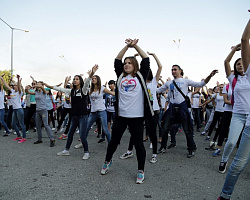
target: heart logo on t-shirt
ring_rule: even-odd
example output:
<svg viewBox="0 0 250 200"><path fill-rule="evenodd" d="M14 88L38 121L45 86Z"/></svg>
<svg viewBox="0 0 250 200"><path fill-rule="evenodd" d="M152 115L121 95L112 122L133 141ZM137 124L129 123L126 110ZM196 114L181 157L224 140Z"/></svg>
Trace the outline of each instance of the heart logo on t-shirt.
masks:
<svg viewBox="0 0 250 200"><path fill-rule="evenodd" d="M126 79L122 81L121 84L121 88L127 92L132 91L134 90L137 84L135 79L132 79L128 80Z"/></svg>

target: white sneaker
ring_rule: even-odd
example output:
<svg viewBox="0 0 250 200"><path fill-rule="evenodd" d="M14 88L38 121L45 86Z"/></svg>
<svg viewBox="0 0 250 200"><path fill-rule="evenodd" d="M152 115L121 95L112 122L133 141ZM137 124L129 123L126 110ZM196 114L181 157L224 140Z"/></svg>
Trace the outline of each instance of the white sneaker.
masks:
<svg viewBox="0 0 250 200"><path fill-rule="evenodd" d="M153 147L152 143L150 143L150 147L148 148L152 149Z"/></svg>
<svg viewBox="0 0 250 200"><path fill-rule="evenodd" d="M54 128L50 129L53 131L56 129Z"/></svg>
<svg viewBox="0 0 250 200"><path fill-rule="evenodd" d="M79 134L79 129L75 132Z"/></svg>
<svg viewBox="0 0 250 200"><path fill-rule="evenodd" d="M74 148L76 149L83 148L83 147L82 143L80 143L76 145L75 146Z"/></svg>
<svg viewBox="0 0 250 200"><path fill-rule="evenodd" d="M64 150L56 154L59 156L69 156L70 155L69 152L70 151Z"/></svg>
<svg viewBox="0 0 250 200"><path fill-rule="evenodd" d="M17 134L14 130L13 134L16 135Z"/></svg>
<svg viewBox="0 0 250 200"><path fill-rule="evenodd" d="M63 132L64 128L62 128L61 127L60 132Z"/></svg>
<svg viewBox="0 0 250 200"><path fill-rule="evenodd" d="M82 159L85 160L89 159L90 156L89 153L84 153L84 157L83 155Z"/></svg>
<svg viewBox="0 0 250 200"><path fill-rule="evenodd" d="M157 162L157 157L156 156L152 156L151 161L150 159L150 163L154 164L155 163Z"/></svg>

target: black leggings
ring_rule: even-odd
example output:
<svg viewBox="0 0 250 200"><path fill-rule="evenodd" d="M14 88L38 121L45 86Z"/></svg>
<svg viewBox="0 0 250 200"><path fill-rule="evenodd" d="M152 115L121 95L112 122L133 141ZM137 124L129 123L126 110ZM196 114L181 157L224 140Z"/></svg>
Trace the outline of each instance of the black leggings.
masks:
<svg viewBox="0 0 250 200"><path fill-rule="evenodd" d="M224 112L220 112L216 111L215 110L213 120L209 128L209 131L208 136L211 136L212 133L214 128L215 127L217 122L218 122L218 128L215 135L217 134L216 139L218 135L219 134L220 124L221 124L221 120L223 113Z"/></svg>
<svg viewBox="0 0 250 200"><path fill-rule="evenodd" d="M219 132L218 144L216 145L221 146L222 146L222 145L224 141L224 139L228 137L229 129L231 121L232 116L232 112L228 111L224 111L221 121L221 128ZM214 138L215 140L213 141L216 141L216 139Z"/></svg>
<svg viewBox="0 0 250 200"><path fill-rule="evenodd" d="M157 154L157 133L156 129L157 127L159 114L158 114L156 110L153 117L147 118L145 120L146 128L146 132L148 132L150 140L152 142L153 150L153 154ZM128 150L132 151L133 149L133 144L131 138L130 138ZM148 128L148 131L147 130Z"/></svg>
<svg viewBox="0 0 250 200"><path fill-rule="evenodd" d="M143 142L143 123L144 119L143 117L139 118L133 118L115 117L113 124L112 134L111 139L108 145L106 156L106 161L109 162L111 161L113 155L117 148L118 144L120 144L120 141L128 125L131 136L131 140L132 142L135 146L138 163L138 170L144 170L145 163L146 151Z"/></svg>
<svg viewBox="0 0 250 200"><path fill-rule="evenodd" d="M31 120L32 117L36 111L36 104L31 104L28 110L26 121L26 129L28 132L29 128L29 127Z"/></svg>
<svg viewBox="0 0 250 200"><path fill-rule="evenodd" d="M50 110L48 110L48 124L49 122L49 118L50 118L52 122L53 128L55 128L55 122L53 112L54 112L53 108Z"/></svg>

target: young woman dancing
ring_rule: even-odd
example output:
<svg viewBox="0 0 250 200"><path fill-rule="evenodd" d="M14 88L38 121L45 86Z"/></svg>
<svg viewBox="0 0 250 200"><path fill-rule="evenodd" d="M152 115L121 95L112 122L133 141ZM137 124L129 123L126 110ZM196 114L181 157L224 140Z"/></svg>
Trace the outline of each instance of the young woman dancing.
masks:
<svg viewBox="0 0 250 200"><path fill-rule="evenodd" d="M69 94L71 98L71 117L72 117L69 130L68 135L67 141L65 149L61 152L57 153L58 156L69 156L69 150L72 143L74 134L77 127L79 127L79 131L81 140L84 150L84 155L82 159L86 160L90 157L89 155L87 139L86 129L88 117L87 105L88 101L87 99L88 95L87 95L90 82L91 79L98 68L98 65L96 65L88 72L89 76L85 82L84 84L82 77L79 75L75 75L73 81L73 88L71 89L63 88L55 86L53 87L45 83L45 86L55 90L58 91L66 93L64 94Z"/></svg>
<svg viewBox="0 0 250 200"><path fill-rule="evenodd" d="M41 81L34 85L35 89L36 87L35 92L31 92L28 90L28 86L26 86L25 91L26 93L31 95L35 95L36 105L36 125L38 137L38 140L33 144L39 144L43 142L42 139L42 124L43 122L44 126L49 138L50 138L50 147L54 147L55 145L55 139L54 139L52 131L48 123L48 115L46 103L46 98L47 94L43 84Z"/></svg>
<svg viewBox="0 0 250 200"><path fill-rule="evenodd" d="M132 40L128 38L125 42L126 46L120 51L115 60L115 71L118 79L116 86L116 102L115 106L116 110L116 116L113 123L112 136L111 140L109 143L104 164L101 170L101 174L104 175L108 173L112 162L112 157L117 148L118 144L119 144L123 134L128 126L130 131L131 137L132 142L135 146L138 163L138 171L136 183L140 184L144 182L144 169L146 152L143 143L143 125L144 117L149 116L153 116L154 112L152 107L146 85L146 80L150 67L149 63L149 59L146 53L137 45L139 39ZM122 59L128 48L134 48L139 54L142 58L140 70L136 58L132 57L127 57L124 59L124 63L122 63Z"/></svg>
<svg viewBox="0 0 250 200"><path fill-rule="evenodd" d="M4 80L2 76L0 76L0 78L8 90L12 92L11 93L10 95L12 100L13 106L12 122L12 126L15 130L17 134L17 137L12 141L18 141L18 143L22 143L26 142L26 131L24 123L24 112L21 106L21 98L23 94L21 87L21 80L19 75L17 75L17 84L14 84L14 89L11 88ZM18 126L17 125L19 121L20 127L21 125L23 135L21 136Z"/></svg>

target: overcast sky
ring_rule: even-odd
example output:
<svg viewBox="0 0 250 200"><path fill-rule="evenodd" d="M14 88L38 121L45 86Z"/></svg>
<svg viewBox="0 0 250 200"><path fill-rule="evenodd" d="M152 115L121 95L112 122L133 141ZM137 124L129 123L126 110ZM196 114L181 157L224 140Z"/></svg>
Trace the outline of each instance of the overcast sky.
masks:
<svg viewBox="0 0 250 200"><path fill-rule="evenodd" d="M27 0L0 0L0 17L13 27L29 30L29 33L14 30L14 74L20 74L23 78L23 85L30 84L30 75L34 76L36 80L42 80L53 85L64 81L64 76L85 73L95 64L99 64L99 69L97 73L101 78L103 84L110 79L116 79L113 66L114 59L119 51L124 47L126 38L139 38L139 45L143 50L153 52L157 55L163 65L162 75L164 79L171 76L171 66L178 63L184 70L185 75L196 82L206 77L213 69L218 69L219 73L211 80L209 87L215 86L217 80L221 82L226 82L223 62L230 51L231 46L239 43L245 26L250 16L247 11L250 7L250 0L212 0L208 1L196 0L181 0L177 1L161 0L150 1L146 0L128 0L124 1L118 0L97 0L93 1L77 0L45 0L41 1ZM10 69L11 29L0 20L0 69ZM156 63L151 57L151 67L155 75L157 68ZM136 52L131 48L126 55L132 55ZM238 51L231 64L241 55Z"/></svg>

